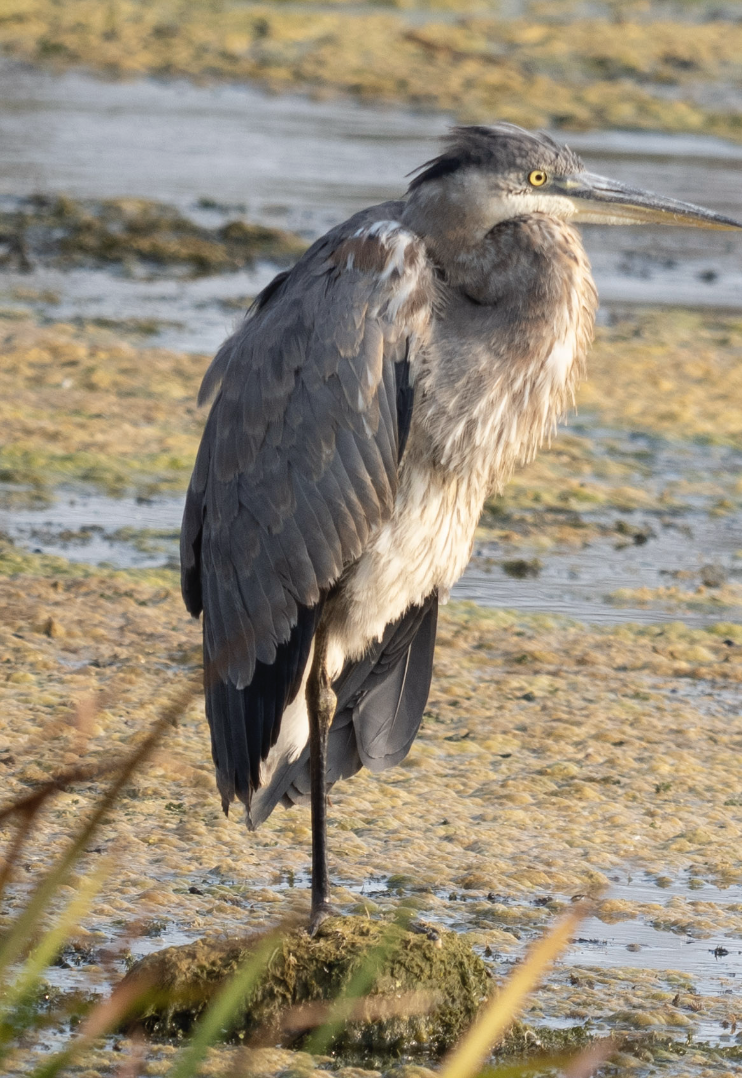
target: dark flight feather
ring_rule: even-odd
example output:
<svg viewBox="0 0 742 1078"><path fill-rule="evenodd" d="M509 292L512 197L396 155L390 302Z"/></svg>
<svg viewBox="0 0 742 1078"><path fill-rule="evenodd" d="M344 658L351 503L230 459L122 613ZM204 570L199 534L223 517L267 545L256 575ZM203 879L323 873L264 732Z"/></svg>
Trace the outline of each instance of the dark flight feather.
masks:
<svg viewBox="0 0 742 1078"><path fill-rule="evenodd" d="M409 433L412 416L412 410L414 398L414 388L410 383L409 359L406 355L404 359L395 364L396 409L397 417L397 443L398 461L401 462Z"/></svg>
<svg viewBox="0 0 742 1078"><path fill-rule="evenodd" d="M364 766L378 772L394 766L406 757L418 732L427 701L432 676L438 605L437 593L432 593L421 605L412 607L399 619L387 627L381 640L373 643L361 660L348 663L332 685L339 701L329 736L327 777L329 784L352 776ZM254 796L248 819L253 829L265 820L280 800L286 805L307 801L310 789L309 748L298 759L273 775L268 785Z"/></svg>
<svg viewBox="0 0 742 1078"><path fill-rule="evenodd" d="M313 639L323 606L323 601L310 608L300 607L288 640L278 645L273 663L268 664L257 661L250 685L240 690L212 670L206 640L204 646L204 677L207 713L212 734L212 755L217 775L217 782L225 813L235 796L248 804L252 791L260 785L260 765L277 739L283 710L292 702L300 688Z"/></svg>

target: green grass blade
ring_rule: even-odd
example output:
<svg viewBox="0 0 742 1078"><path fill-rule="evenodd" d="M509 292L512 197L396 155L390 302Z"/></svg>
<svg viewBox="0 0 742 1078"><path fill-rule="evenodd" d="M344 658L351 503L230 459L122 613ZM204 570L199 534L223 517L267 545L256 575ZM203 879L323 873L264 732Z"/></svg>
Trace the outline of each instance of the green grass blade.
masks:
<svg viewBox="0 0 742 1078"><path fill-rule="evenodd" d="M0 1006L0 1026L10 1014L26 1000L35 987L43 971L54 958L74 927L76 927L87 911L94 896L102 885L108 871L108 862L104 862L96 873L91 875L84 880L78 892L72 899L53 927L47 931L32 952L22 969L4 994Z"/></svg>
<svg viewBox="0 0 742 1078"><path fill-rule="evenodd" d="M190 1043L169 1073L168 1078L190 1078L197 1073L199 1067L211 1045L220 1040L228 1033L234 1023L238 1011L265 971L281 940L281 933L277 931L267 936L256 948L240 969L218 993L195 1028Z"/></svg>
<svg viewBox="0 0 742 1078"><path fill-rule="evenodd" d="M145 982L128 981L117 986L110 997L96 1005L85 1020L78 1035L73 1038L66 1048L54 1055L30 1073L29 1078L54 1078L72 1063L99 1038L118 1026L125 1017L138 1006L143 997L150 991L151 985Z"/></svg>
<svg viewBox="0 0 742 1078"><path fill-rule="evenodd" d="M366 995L373 985L380 969L395 944L399 941L401 934L400 926L394 923L385 927L379 940L366 954L358 968L352 976L344 993L330 1005L329 1015L325 1023L310 1036L305 1045L305 1050L311 1054L323 1055L333 1040L347 1022L351 1004Z"/></svg>

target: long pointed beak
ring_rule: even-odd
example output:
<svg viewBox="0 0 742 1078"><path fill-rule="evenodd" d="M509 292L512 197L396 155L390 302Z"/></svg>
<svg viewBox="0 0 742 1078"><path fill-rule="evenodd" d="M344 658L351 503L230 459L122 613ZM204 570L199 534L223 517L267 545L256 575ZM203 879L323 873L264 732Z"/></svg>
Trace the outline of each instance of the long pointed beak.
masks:
<svg viewBox="0 0 742 1078"><path fill-rule="evenodd" d="M742 228L742 224L732 219L689 203L657 195L652 192L644 191L601 176L586 172L553 180L552 188L573 200L577 213L573 219L578 222L623 225L641 223L657 223L713 229L733 229Z"/></svg>

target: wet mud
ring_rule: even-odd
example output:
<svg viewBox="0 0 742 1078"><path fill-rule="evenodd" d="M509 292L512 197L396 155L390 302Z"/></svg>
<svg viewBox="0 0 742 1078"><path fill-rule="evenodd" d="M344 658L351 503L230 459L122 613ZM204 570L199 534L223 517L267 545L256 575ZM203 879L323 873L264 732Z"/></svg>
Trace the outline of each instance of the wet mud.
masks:
<svg viewBox="0 0 742 1078"><path fill-rule="evenodd" d="M257 259L266 259L278 265L291 263L304 251L306 243L293 234L248 222L241 217L232 217L216 228L208 228L186 217L174 207L144 199L111 199L100 202L75 200L64 196L52 197L38 196L7 201L0 211L0 267L13 268L27 274L40 264L59 268L117 266L134 273L166 267L196 276L233 271L252 266Z"/></svg>
<svg viewBox="0 0 742 1078"><path fill-rule="evenodd" d="M501 985L533 941L580 895L594 900L594 912L498 1051L498 1062L581 1046L600 1035L615 1039L613 1072L699 1078L734 1075L742 1053L739 982L742 975L742 800L739 787L742 607L742 335L733 244L716 253L652 236L613 258L594 233L596 270L614 305L604 311L577 420L486 509L458 599L442 610L433 689L420 736L403 765L379 776L363 773L332 791L330 849L335 905L359 940L414 917L433 928L413 945L430 951L430 969L454 948L436 982L464 969L462 996L445 1019L394 1015L356 1027L332 1055L289 1047L281 1029L266 1048L232 1043L210 1050L203 1074L431 1078L405 1043L448 1044L490 985ZM185 615L178 592L176 545L180 505L204 418L194 404L207 353L293 248L357 205L393 193L403 171L388 147L418 133L437 134L444 120L389 113L382 145L373 112L352 111L329 185L311 177L321 127L308 100L291 99L293 159L251 153L251 206L240 204L245 181L238 152L216 168L202 132L216 121L202 99L206 120L169 173L144 154L151 186L112 156L103 186L90 189L88 142L66 188L48 153L3 176L0 416L0 703L0 770L5 800L34 789L62 768L126 751L200 666L200 628ZM739 26L715 5L650 6L510 4L515 20L475 11L466 3L434 6L191 5L175 16L161 4L13 1L0 26L4 51L56 71L82 63L108 75L181 74L218 82L237 118L264 100L228 88L228 79L256 78L269 86L444 108L460 116L586 129L597 124L739 137ZM63 898L106 859L109 876L84 923L57 958L34 1005L48 1022L2 1063L9 1074L26 1074L75 1029L90 1003L142 960L187 982L208 946L216 973L235 958L227 944L309 912L309 811L277 811L255 835L218 807L202 702L197 696L154 759L135 776ZM641 136L581 135L599 170L641 183L699 199L708 186L721 208L734 211L738 146L701 140L640 148ZM71 1072L167 1074L194 1014L152 1013L148 1040L121 1031L92 1050ZM101 789L94 779L63 791L47 806L0 914L1 933ZM313 967L289 986L282 965L264 1004L322 995ZM193 120L195 87L180 119L172 100L186 84L161 84L162 133L174 125L179 141ZM621 307L645 294L656 301L718 303L726 312ZM64 84L88 117L92 79L70 74ZM153 84L131 84L135 129ZM321 976L347 978L349 968L323 952ZM32 200L37 170L53 194ZM214 171L227 177L217 192L201 182ZM122 105L110 97L102 137ZM309 938L296 936L294 951L306 958ZM342 961L357 944L342 937Z"/></svg>
<svg viewBox="0 0 742 1078"><path fill-rule="evenodd" d="M738 778L742 629L732 622L694 630L681 624L595 628L550 617L498 612L467 604L443 608L432 693L420 736L404 765L378 776L365 773L333 789L330 822L331 867L338 910L384 921L402 909L460 934L489 967L498 984L525 948L577 894L597 897L596 919L529 1005L523 1020L532 1027L638 1034L656 1041L709 1042L731 1051L737 1043L742 822ZM183 612L173 571L93 571L63 560L28 554L7 563L0 584L0 692L4 714L13 716L0 741L4 788L10 798L81 758L100 761L129 746L200 663L199 628ZM80 871L89 872L109 854L112 874L74 943L78 960L52 971L57 988L104 991L136 956L218 932L235 937L308 912L309 811L277 811L259 832L248 835L237 811L224 818L215 795L207 730L200 700L196 699L157 756L134 780ZM18 909L34 879L97 793L94 781L60 794L48 809L15 881L0 926ZM30 1047L16 1057L21 1071L33 1054ZM673 961L673 946L689 952Z"/></svg>
<svg viewBox="0 0 742 1078"><path fill-rule="evenodd" d="M472 561L453 596L500 607L550 611L590 621L671 621L680 617L695 625L738 619L742 602L742 431L740 427L742 324L735 315L626 310L599 329L586 380L578 395L578 414L531 466L517 473L502 497L488 502L477 536ZM0 378L0 413L7 439L0 448L0 528L15 545L11 558L33 551L87 563L149 568L176 567L182 499L205 416L195 406L196 391L209 357L143 346L141 335L89 324L40 326L26 319L0 322L4 362Z"/></svg>

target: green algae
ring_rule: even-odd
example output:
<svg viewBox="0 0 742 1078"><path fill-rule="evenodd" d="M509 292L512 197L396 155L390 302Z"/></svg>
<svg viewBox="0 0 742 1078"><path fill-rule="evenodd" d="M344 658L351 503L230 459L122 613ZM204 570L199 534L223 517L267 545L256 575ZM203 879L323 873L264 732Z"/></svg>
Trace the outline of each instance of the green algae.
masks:
<svg viewBox="0 0 742 1078"><path fill-rule="evenodd" d="M134 569L120 569L102 565L92 566L56 555L33 553L16 546L8 536L0 531L0 578L20 578L29 576L42 579L78 581L84 579L132 581L164 590L165 596L179 592L179 571L170 568Z"/></svg>
<svg viewBox="0 0 742 1078"><path fill-rule="evenodd" d="M8 487L4 501L48 501L55 486L84 484L115 496L130 493L146 496L165 491L182 491L187 484L202 426L202 415L195 406L197 387L207 362L205 357L139 348L109 330L65 325L51 329L26 322L1 331L3 361L0 377L0 482Z"/></svg>
<svg viewBox="0 0 742 1078"><path fill-rule="evenodd" d="M494 1054L494 1061L507 1060L523 1061L547 1054L559 1055L577 1052L584 1049L594 1040L595 1033L582 1024L561 1028L552 1028L516 1020L496 1047Z"/></svg>
<svg viewBox="0 0 742 1078"><path fill-rule="evenodd" d="M125 543L141 553L148 554L161 554L167 552L173 545L178 543L180 530L122 527L108 534L108 538L113 541Z"/></svg>
<svg viewBox="0 0 742 1078"><path fill-rule="evenodd" d="M605 600L613 605L644 606L649 604L673 607L686 611L696 611L723 612L729 609L742 607L742 585L733 583L716 586L711 590L702 583L692 591L675 586L628 588L620 588L606 596Z"/></svg>
<svg viewBox="0 0 742 1078"><path fill-rule="evenodd" d="M728 512L740 504L742 485L731 469L700 490L683 480L652 486L653 449L638 450L625 440L627 430L658 440L656 446L713 444L742 448L742 323L738 317L716 313L645 311L625 316L599 331L589 358L588 380L579 389L580 430L561 430L552 445L513 478L502 497L488 501L482 524L491 536L518 543L532 538L545 549L556 540L578 545L596 533L589 516L595 511L624 513L637 509L671 513L682 510L689 496L701 493L714 513ZM129 340L123 327L36 325L28 320L0 325L3 360L0 378L0 483L7 487L0 496L5 504L49 501L53 489L62 484L87 484L112 495L180 492L187 484L205 416L194 404L208 357L144 347L136 332Z"/></svg>
<svg viewBox="0 0 742 1078"><path fill-rule="evenodd" d="M0 1027L3 1046L10 1040L16 1037L28 1037L32 1031L54 1028L58 1030L66 1025L70 1031L76 1028L93 1007L101 998L94 993L82 990L66 991L42 978L15 1009L5 1015ZM61 965L63 960L59 958L54 964Z"/></svg>
<svg viewBox="0 0 742 1078"><path fill-rule="evenodd" d="M193 275L211 274L236 270L251 265L260 257L280 263L292 261L302 253L307 245L294 234L237 219L230 220L215 229L199 225L170 205L145 199L123 198L98 201L36 195L19 200L12 212L0 212L0 234L13 243L6 259L27 270L40 261L67 267L81 265L122 265L131 270L136 265L181 268ZM136 332L152 332L152 326L133 326Z"/></svg>
<svg viewBox="0 0 742 1078"><path fill-rule="evenodd" d="M325 922L313 938L303 928L290 931L280 939L257 988L251 993L231 1035L242 1039L301 1044L307 1032L285 1021L298 1008L331 1002L344 997L354 982L367 970L371 989L363 995L366 1014L350 1020L333 1034L330 1042L333 1052L356 1058L436 1056L453 1044L470 1024L491 989L491 975L460 934L448 931L411 931L403 926L356 917L333 918ZM192 1028L217 990L249 959L257 940L248 938L206 940L153 953L133 966L128 976L149 976L165 1000L150 1005L137 1019L150 1035L178 1037ZM379 1007L388 1008L388 1016L379 1017ZM414 995L419 1005L409 1006Z"/></svg>
<svg viewBox="0 0 742 1078"><path fill-rule="evenodd" d="M19 449L12 445L0 448L0 482L26 489L12 492L14 504L50 504L52 490L62 485L76 484L100 490L113 497L121 497L129 493L144 497L183 490L187 484L193 461L154 454L130 462L114 454L98 453L83 450L66 453L55 452L52 448Z"/></svg>

